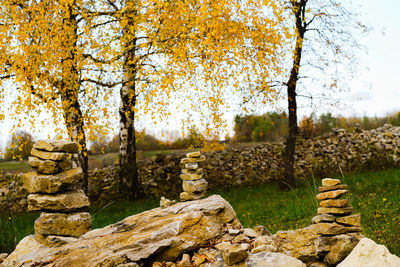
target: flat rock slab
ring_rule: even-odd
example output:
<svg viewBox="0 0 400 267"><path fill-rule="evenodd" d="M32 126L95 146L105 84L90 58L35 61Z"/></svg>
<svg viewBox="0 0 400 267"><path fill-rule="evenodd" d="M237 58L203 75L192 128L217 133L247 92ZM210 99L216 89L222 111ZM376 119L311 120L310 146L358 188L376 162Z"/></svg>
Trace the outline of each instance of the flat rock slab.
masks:
<svg viewBox="0 0 400 267"><path fill-rule="evenodd" d="M349 191L347 190L336 190L334 191L329 191L321 193L315 196L317 200L334 199L339 198L341 196L347 193Z"/></svg>
<svg viewBox="0 0 400 267"><path fill-rule="evenodd" d="M181 164L193 163L197 163L205 161L206 157L203 155L200 156L195 158L182 158L181 160Z"/></svg>
<svg viewBox="0 0 400 267"><path fill-rule="evenodd" d="M42 212L39 218L36 220L34 225L35 233L47 236L49 235L78 237L86 233L91 230L92 222L91 215L87 212L82 212L66 214L62 213L50 213Z"/></svg>
<svg viewBox="0 0 400 267"><path fill-rule="evenodd" d="M346 227L342 225L335 223L317 223L319 224L314 224L318 233L322 235L338 235L348 233L357 232L361 232L363 228L359 227L353 227L355 226Z"/></svg>
<svg viewBox="0 0 400 267"><path fill-rule="evenodd" d="M71 169L72 165L72 161L67 157L63 159L65 160L59 161L47 160L43 160L39 158L34 156L30 156L29 158L29 162L30 166L38 172L40 173L47 174L54 174L59 172L59 171Z"/></svg>
<svg viewBox="0 0 400 267"><path fill-rule="evenodd" d="M49 175L41 174L34 172L27 173L22 176L22 180L24 184L25 189L30 193L57 193L65 190L68 186L77 184L82 175L82 168L75 168L63 172L56 175Z"/></svg>
<svg viewBox="0 0 400 267"><path fill-rule="evenodd" d="M224 224L236 222L237 226L241 227L232 208L229 203L219 196L214 195L205 199L189 202L182 202L163 209L158 208L128 217L121 221L103 228L90 231L76 241L59 247L49 248L40 244L31 236L24 238L17 246L15 250L4 262L5 266L56 266L80 266L84 267L101 266L116 266L129 262L138 263L142 262L148 265L155 261L173 261L186 251L192 251L219 239L224 231Z"/></svg>
<svg viewBox="0 0 400 267"><path fill-rule="evenodd" d="M348 200L344 199L329 199L325 200L322 200L319 205L321 207L345 207L349 205Z"/></svg>
<svg viewBox="0 0 400 267"><path fill-rule="evenodd" d="M335 190L342 189L347 189L347 185L342 185L338 184L340 185L328 186L322 186L318 188L319 192L323 192Z"/></svg>
<svg viewBox="0 0 400 267"><path fill-rule="evenodd" d="M206 191L208 186L208 182L204 179L198 179L200 180L192 181L186 181L184 180L182 185L185 192L193 193L196 192L201 192Z"/></svg>
<svg viewBox="0 0 400 267"><path fill-rule="evenodd" d="M43 160L61 161L65 159L67 155L66 153L62 152L49 152L41 150L36 149L32 149L31 151L31 155L39 158Z"/></svg>
<svg viewBox="0 0 400 267"><path fill-rule="evenodd" d="M354 211L353 207L343 207L339 208L331 207L320 207L317 209L317 213L320 214L326 214L341 215L345 215L352 214L350 213Z"/></svg>
<svg viewBox="0 0 400 267"><path fill-rule="evenodd" d="M339 179L325 178L323 179L322 180L322 186L334 186L340 184L341 181Z"/></svg>
<svg viewBox="0 0 400 267"><path fill-rule="evenodd" d="M67 192L58 194L51 195L43 194L32 194L28 195L28 210L47 210L65 212L70 212L75 211L82 208L87 207L90 205L88 198L84 193L83 190L75 190Z"/></svg>
<svg viewBox="0 0 400 267"><path fill-rule="evenodd" d="M361 226L361 215L359 214L355 214L353 215L352 215L341 217L336 218L336 222L340 223L341 224L353 226Z"/></svg>
<svg viewBox="0 0 400 267"><path fill-rule="evenodd" d="M306 267L306 264L305 264L299 260L293 257L285 255L280 253L268 252L258 252L260 253L251 254L247 260L245 266L258 267L289 267L287 266L294 267Z"/></svg>
<svg viewBox="0 0 400 267"><path fill-rule="evenodd" d="M74 142L65 141L57 140L40 140L33 145L33 148L41 150L43 150L51 152L58 152L77 153L78 151L78 144Z"/></svg>
<svg viewBox="0 0 400 267"><path fill-rule="evenodd" d="M205 192L195 193L184 192L180 193L180 200L182 201L186 201L197 200L201 199L205 197Z"/></svg>

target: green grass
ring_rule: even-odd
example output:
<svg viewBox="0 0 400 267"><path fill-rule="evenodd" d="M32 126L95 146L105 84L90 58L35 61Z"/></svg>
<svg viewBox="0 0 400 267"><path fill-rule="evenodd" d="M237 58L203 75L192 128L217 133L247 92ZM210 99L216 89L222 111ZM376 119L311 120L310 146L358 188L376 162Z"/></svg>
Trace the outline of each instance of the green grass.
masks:
<svg viewBox="0 0 400 267"><path fill-rule="evenodd" d="M297 188L289 192L281 192L276 184L269 184L251 187L237 187L229 190L209 192L209 194L219 194L229 201L235 210L240 220L245 227L253 227L257 225L265 225L273 233L279 230L295 229L310 225L312 216L316 215L317 203L315 199L316 187L312 179L307 182L300 182ZM348 176L341 178L343 183L348 184L350 193L347 197L355 209L355 213L362 213L362 222L365 235L388 247L391 252L400 256L400 169L392 169L387 171L370 172ZM111 202L103 206L91 207L91 213L93 217L93 227L98 228L118 221L126 217L159 206L159 199L150 198L132 202L122 201ZM0 216L0 251L11 251L17 242L24 236L33 232L33 222L39 213L30 213L10 216Z"/></svg>
<svg viewBox="0 0 400 267"><path fill-rule="evenodd" d="M31 170L31 168L26 160L21 162L19 161L2 161L4 162L0 162L0 171L10 172L13 173L26 172L30 170Z"/></svg>

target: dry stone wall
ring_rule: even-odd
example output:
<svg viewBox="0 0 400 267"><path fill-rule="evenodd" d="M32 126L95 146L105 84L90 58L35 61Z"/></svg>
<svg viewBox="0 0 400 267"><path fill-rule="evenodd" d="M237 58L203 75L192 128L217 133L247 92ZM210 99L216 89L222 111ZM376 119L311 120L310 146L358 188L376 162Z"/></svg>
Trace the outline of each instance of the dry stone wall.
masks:
<svg viewBox="0 0 400 267"><path fill-rule="evenodd" d="M312 139L299 139L296 148L296 164L295 171L298 178L311 176L324 177L343 173L395 167L400 158L400 127L384 126L370 131L358 129L351 130L335 129L328 135ZM283 171L282 157L284 149L283 143L267 143L253 146L232 146L222 151L203 153L206 158L201 164L210 190L243 185L251 185L269 182L281 179ZM138 162L139 168L139 176L147 194L172 198L176 198L182 190L182 182L180 176L181 169L185 168L181 161L185 154L158 155L152 158L143 159ZM106 201L115 198L118 178L118 167L108 167L103 169L90 171L89 186L89 197L92 202L99 200ZM0 174L0 209L11 209L26 205L26 191L24 191L18 176Z"/></svg>

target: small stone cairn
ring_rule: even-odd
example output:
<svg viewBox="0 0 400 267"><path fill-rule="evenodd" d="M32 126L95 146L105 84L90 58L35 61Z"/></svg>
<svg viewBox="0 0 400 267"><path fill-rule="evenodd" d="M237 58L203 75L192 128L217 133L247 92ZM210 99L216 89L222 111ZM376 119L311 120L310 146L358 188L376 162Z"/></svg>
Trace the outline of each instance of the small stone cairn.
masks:
<svg viewBox="0 0 400 267"><path fill-rule="evenodd" d="M208 186L208 182L203 178L204 173L203 168L199 168L199 163L204 161L207 158L198 151L186 154L186 158L181 158L181 164L184 164L185 168L183 168L180 176L183 181L183 191L180 195L181 201L187 201L196 200L204 198Z"/></svg>
<svg viewBox="0 0 400 267"><path fill-rule="evenodd" d="M81 189L77 189L77 185L82 175L82 168L72 168L71 155L78 152L78 145L72 142L45 140L41 140L34 144L31 154L29 158L29 164L36 171L24 174L22 178L25 187L28 192L28 209L33 211L42 210L40 217L35 222L34 227L36 240L40 243L47 246L60 246L73 241L91 229L92 221L90 214L85 211L90 204L88 198Z"/></svg>
<svg viewBox="0 0 400 267"><path fill-rule="evenodd" d="M315 197L320 201L317 211L318 215L312 218L312 223L318 225L318 228L321 235L329 236L333 236L350 233L357 233L362 231L361 222L361 214L350 215L353 211L353 207L349 205L348 199L339 199L348 192L347 185L341 183L339 179L326 178L322 180L322 186L318 188L320 193Z"/></svg>

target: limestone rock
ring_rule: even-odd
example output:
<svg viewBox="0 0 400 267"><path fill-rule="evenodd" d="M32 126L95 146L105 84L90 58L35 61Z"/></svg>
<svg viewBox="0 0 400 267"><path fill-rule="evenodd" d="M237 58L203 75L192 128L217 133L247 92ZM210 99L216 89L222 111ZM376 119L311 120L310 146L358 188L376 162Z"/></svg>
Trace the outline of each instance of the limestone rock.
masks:
<svg viewBox="0 0 400 267"><path fill-rule="evenodd" d="M200 151L194 151L196 152L187 153L186 156L188 158L199 158L201 155Z"/></svg>
<svg viewBox="0 0 400 267"><path fill-rule="evenodd" d="M180 194L180 200L182 201L186 201L197 200L201 199L205 197L205 192L197 193L193 193L183 192L181 193Z"/></svg>
<svg viewBox="0 0 400 267"><path fill-rule="evenodd" d="M243 232L244 235L251 238L255 238L259 236L259 234L254 230L250 228L245 228Z"/></svg>
<svg viewBox="0 0 400 267"><path fill-rule="evenodd" d="M60 168L57 166L57 162L49 160L42 160L36 157L32 156L31 156L28 158L30 166L35 169L40 173L47 174L53 174L58 172Z"/></svg>
<svg viewBox="0 0 400 267"><path fill-rule="evenodd" d="M43 150L51 152L58 152L77 153L78 151L78 144L74 142L65 141L57 140L40 140L33 145L33 148L41 150Z"/></svg>
<svg viewBox="0 0 400 267"><path fill-rule="evenodd" d="M0 253L0 263L2 263L4 259L8 257L8 254L6 253Z"/></svg>
<svg viewBox="0 0 400 267"><path fill-rule="evenodd" d="M355 226L361 226L361 215L359 214L355 214L353 215L346 216L344 217L340 217L336 218L336 222L341 224Z"/></svg>
<svg viewBox="0 0 400 267"><path fill-rule="evenodd" d="M82 168L75 168L63 172L56 175L47 175L39 174L36 172L25 173L22 177L25 189L30 193L57 193L65 190L68 186L73 185L77 183L81 177L82 173Z"/></svg>
<svg viewBox="0 0 400 267"><path fill-rule="evenodd" d="M378 266L383 267L396 267L400 266L400 258L395 255L390 253L388 249L385 246L376 244L374 241L368 238L362 238L355 248L352 251L341 263L336 266L341 267L352 267L357 266L370 267L374 267Z"/></svg>
<svg viewBox="0 0 400 267"><path fill-rule="evenodd" d="M161 208L165 208L170 206L176 203L175 199L174 201L173 199L172 201L168 199L163 196L162 198L161 196L160 202L160 206Z"/></svg>
<svg viewBox="0 0 400 267"><path fill-rule="evenodd" d="M319 214L321 215L314 216L312 219L312 223L316 224L322 222L334 222L335 220L335 216L334 216L330 214Z"/></svg>
<svg viewBox="0 0 400 267"><path fill-rule="evenodd" d="M199 165L198 167L198 163L187 163L186 165L185 163L185 168L189 170L194 170L198 169Z"/></svg>
<svg viewBox="0 0 400 267"><path fill-rule="evenodd" d="M318 188L319 192L323 192L342 189L347 189L347 185L335 185L333 186L322 186Z"/></svg>
<svg viewBox="0 0 400 267"><path fill-rule="evenodd" d="M189 255L190 254L183 254L181 261L180 260L177 264L177 267L186 267L191 265L191 259Z"/></svg>
<svg viewBox="0 0 400 267"><path fill-rule="evenodd" d="M186 174L189 175L191 174L202 175L204 172L203 168L198 168L194 170L184 169L182 169L182 174Z"/></svg>
<svg viewBox="0 0 400 267"><path fill-rule="evenodd" d="M215 246L218 250L222 251L223 258L225 263L229 265L232 265L243 261L248 257L248 253L247 249L249 248L249 244L232 244L228 242L225 242L218 244Z"/></svg>
<svg viewBox="0 0 400 267"><path fill-rule="evenodd" d="M31 154L32 155L44 160L61 161L65 159L66 157L66 153L60 152L49 152L41 150L36 149L32 149Z"/></svg>
<svg viewBox="0 0 400 267"><path fill-rule="evenodd" d="M346 227L336 223L317 223L319 224L314 224L316 230L319 234L326 235L338 235L353 232L361 232L363 228L354 226L350 227Z"/></svg>
<svg viewBox="0 0 400 267"><path fill-rule="evenodd" d="M42 235L48 235L67 236L78 237L82 235L91 230L92 220L90 214L86 212L74 213L69 214L57 213L50 213L42 212L39 218L35 222L34 226L35 232Z"/></svg>
<svg viewBox="0 0 400 267"><path fill-rule="evenodd" d="M330 246L329 253L324 257L324 261L327 265L332 266L336 265L347 257L359 241L358 239L352 236L346 235L338 235L340 236L335 236L335 241L331 247Z"/></svg>
<svg viewBox="0 0 400 267"><path fill-rule="evenodd" d="M163 209L157 208L135 215L128 217L121 221L103 228L90 231L74 242L53 248L47 248L41 245L31 237L23 239L12 254L5 260L5 266L28 266L35 262L37 266L44 266L50 262L55 266L78 266L82 267L101 266L116 266L130 262L143 264L147 266L156 261L173 261L186 251L193 251L219 239L224 231L224 224L235 221L236 215L230 204L219 196L215 195L202 200L189 202L181 202Z"/></svg>
<svg viewBox="0 0 400 267"><path fill-rule="evenodd" d="M321 262L314 262L310 264L306 267L328 267L325 263Z"/></svg>
<svg viewBox="0 0 400 267"><path fill-rule="evenodd" d="M299 260L293 257L285 255L280 253L266 252L260 252L258 253L252 254L251 253L246 262L246 266L257 267L289 267L287 266L294 267L306 267L306 264L305 264Z"/></svg>
<svg viewBox="0 0 400 267"><path fill-rule="evenodd" d="M258 225L253 228L256 233L260 236L264 236L265 235L269 236L272 235L270 231L268 230L266 226L262 225Z"/></svg>
<svg viewBox="0 0 400 267"><path fill-rule="evenodd" d="M72 211L86 207L90 205L89 201L87 197L82 190L75 190L67 192L53 195L41 194L32 194L28 195L28 210L44 210L65 211Z"/></svg>
<svg viewBox="0 0 400 267"><path fill-rule="evenodd" d="M348 200L344 199L325 199L327 200L322 200L319 205L321 207L344 207L348 206Z"/></svg>
<svg viewBox="0 0 400 267"><path fill-rule="evenodd" d="M208 184L206 180L204 179L198 179L200 180L190 181L184 180L182 185L184 191L189 193L200 192L206 191L207 189Z"/></svg>
<svg viewBox="0 0 400 267"><path fill-rule="evenodd" d="M338 198L344 194L345 194L349 191L347 190L336 190L334 191L329 191L321 193L317 195L316 194L316 198L319 200L332 199Z"/></svg>
<svg viewBox="0 0 400 267"><path fill-rule="evenodd" d="M353 213L353 207L349 207L333 208L320 207L317 209L317 213L320 214L327 214L342 215L346 215L351 213L352 211Z"/></svg>
<svg viewBox="0 0 400 267"><path fill-rule="evenodd" d="M325 178L323 179L322 180L322 186L334 186L340 184L340 180L339 179Z"/></svg>
<svg viewBox="0 0 400 267"><path fill-rule="evenodd" d="M199 156L201 157L195 158L182 158L181 161L182 164L193 163L197 163L202 162L207 158L203 155Z"/></svg>
<svg viewBox="0 0 400 267"><path fill-rule="evenodd" d="M70 158L68 157L66 157L66 158L59 162L57 162L57 165L63 170L68 170L72 168L72 162Z"/></svg>
<svg viewBox="0 0 400 267"><path fill-rule="evenodd" d="M203 174L189 173L183 173L181 174L180 175L181 179L185 181L190 181L199 180L203 178Z"/></svg>

